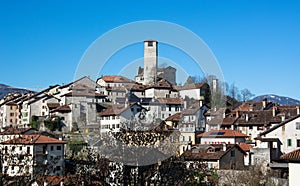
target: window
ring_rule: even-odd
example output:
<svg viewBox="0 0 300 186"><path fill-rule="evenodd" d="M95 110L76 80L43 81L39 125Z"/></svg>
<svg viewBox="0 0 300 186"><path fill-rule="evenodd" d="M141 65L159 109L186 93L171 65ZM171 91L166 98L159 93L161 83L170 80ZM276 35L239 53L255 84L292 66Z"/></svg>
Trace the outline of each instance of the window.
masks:
<svg viewBox="0 0 300 186"><path fill-rule="evenodd" d="M10 113L11 118L13 115L14 117L14 113Z"/></svg>
<svg viewBox="0 0 300 186"><path fill-rule="evenodd" d="M57 146L57 150L61 150L61 146Z"/></svg>
<svg viewBox="0 0 300 186"><path fill-rule="evenodd" d="M235 151L233 150L231 150L231 157L235 157Z"/></svg>
<svg viewBox="0 0 300 186"><path fill-rule="evenodd" d="M171 111L171 106L169 106L169 111Z"/></svg>
<svg viewBox="0 0 300 186"><path fill-rule="evenodd" d="M20 146L19 149L19 151L22 151L22 146Z"/></svg>
<svg viewBox="0 0 300 186"><path fill-rule="evenodd" d="M189 141L193 141L191 139L191 136L189 136Z"/></svg>
<svg viewBox="0 0 300 186"><path fill-rule="evenodd" d="M27 154L30 154L30 147L27 147Z"/></svg>
<svg viewBox="0 0 300 186"><path fill-rule="evenodd" d="M50 150L53 151L54 147L52 146L51 145Z"/></svg>
<svg viewBox="0 0 300 186"><path fill-rule="evenodd" d="M296 122L296 130L300 130L300 122Z"/></svg>
<svg viewBox="0 0 300 186"><path fill-rule="evenodd" d="M185 136L183 136L182 139L182 141L185 141Z"/></svg>
<svg viewBox="0 0 300 186"><path fill-rule="evenodd" d="M56 166L56 171L60 171L61 169L61 167L60 166Z"/></svg>
<svg viewBox="0 0 300 186"><path fill-rule="evenodd" d="M300 140L298 138L297 141L297 147L300 147Z"/></svg>
<svg viewBox="0 0 300 186"><path fill-rule="evenodd" d="M148 42L148 47L153 47L153 42L151 41Z"/></svg>
<svg viewBox="0 0 300 186"><path fill-rule="evenodd" d="M292 140L290 139L287 140L287 146L289 146L287 147L292 146Z"/></svg>

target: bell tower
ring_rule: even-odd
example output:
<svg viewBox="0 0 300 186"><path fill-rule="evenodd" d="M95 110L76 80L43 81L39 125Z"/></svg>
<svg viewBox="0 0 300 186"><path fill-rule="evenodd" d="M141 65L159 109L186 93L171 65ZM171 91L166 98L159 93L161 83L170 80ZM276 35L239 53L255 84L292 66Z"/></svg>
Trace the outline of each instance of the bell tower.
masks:
<svg viewBox="0 0 300 186"><path fill-rule="evenodd" d="M148 40L144 41L144 79L143 84L155 84L157 81L157 73L158 55L158 50L157 46L158 42L154 40Z"/></svg>

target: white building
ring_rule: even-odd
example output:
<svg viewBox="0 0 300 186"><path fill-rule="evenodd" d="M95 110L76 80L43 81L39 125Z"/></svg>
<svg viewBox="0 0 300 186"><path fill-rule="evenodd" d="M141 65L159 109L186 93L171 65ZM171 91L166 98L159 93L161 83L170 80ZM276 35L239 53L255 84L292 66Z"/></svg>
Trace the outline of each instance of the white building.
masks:
<svg viewBox="0 0 300 186"><path fill-rule="evenodd" d="M300 182L299 172L300 170L300 149L298 149L286 154L285 154L281 156L281 159L287 160L288 161L288 165L289 175L288 180L289 186L298 186Z"/></svg>
<svg viewBox="0 0 300 186"><path fill-rule="evenodd" d="M11 176L19 176L24 175L28 176L33 175L45 174L50 175L63 175L64 155L64 146L65 142L54 138L52 138L38 134L31 134L29 135L23 135L19 137L9 140L2 142L0 146L3 160L1 167L2 169L2 173Z"/></svg>
<svg viewBox="0 0 300 186"><path fill-rule="evenodd" d="M235 144L244 143L247 137L247 135L234 130L211 130L211 131L196 135L200 138L200 143L203 144Z"/></svg>
<svg viewBox="0 0 300 186"><path fill-rule="evenodd" d="M257 146L263 148L263 147L267 148L269 143L265 142L261 142L265 139L278 139L271 145L274 145L270 148L280 148L279 150L284 153L287 153L293 151L298 148L300 147L300 115L298 115L294 117L284 121L259 134L259 137L257 141Z"/></svg>
<svg viewBox="0 0 300 186"><path fill-rule="evenodd" d="M124 127L121 125L130 125L130 121L134 121L134 119L143 120L146 112L146 109L142 107L143 106L137 104L127 105L122 105L116 104L99 113L101 119L100 122L101 129L101 133L106 133L112 130L114 131L118 131L121 127ZM133 128L138 127L140 126L128 126L126 127Z"/></svg>

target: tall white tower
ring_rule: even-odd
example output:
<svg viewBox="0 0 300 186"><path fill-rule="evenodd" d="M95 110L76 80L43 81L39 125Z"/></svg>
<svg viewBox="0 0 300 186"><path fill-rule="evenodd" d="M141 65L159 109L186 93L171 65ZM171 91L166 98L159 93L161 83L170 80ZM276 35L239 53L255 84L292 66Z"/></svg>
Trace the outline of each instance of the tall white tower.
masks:
<svg viewBox="0 0 300 186"><path fill-rule="evenodd" d="M144 79L143 84L155 84L157 80L157 73L158 55L158 50L157 46L158 42L154 40L148 40L144 41Z"/></svg>

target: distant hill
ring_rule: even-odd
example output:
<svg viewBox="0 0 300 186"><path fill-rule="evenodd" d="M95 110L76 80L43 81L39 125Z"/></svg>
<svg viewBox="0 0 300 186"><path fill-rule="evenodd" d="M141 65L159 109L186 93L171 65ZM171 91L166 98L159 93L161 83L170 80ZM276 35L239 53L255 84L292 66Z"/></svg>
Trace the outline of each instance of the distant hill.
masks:
<svg viewBox="0 0 300 186"><path fill-rule="evenodd" d="M0 84L0 98L2 98L6 96L7 95L9 94L7 93L22 93L20 94L30 92L29 90L18 88L12 87L4 84Z"/></svg>
<svg viewBox="0 0 300 186"><path fill-rule="evenodd" d="M267 98L268 101L271 101L278 104L283 105L300 105L300 101L292 98L281 96L276 95L272 94L266 94L268 95L264 95L258 96L252 99L252 101L259 102L263 100L261 99Z"/></svg>

